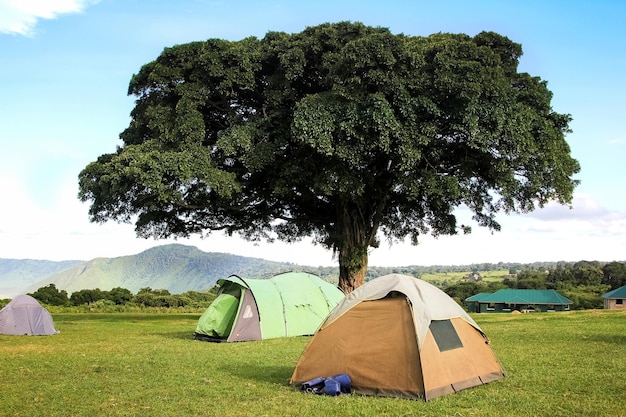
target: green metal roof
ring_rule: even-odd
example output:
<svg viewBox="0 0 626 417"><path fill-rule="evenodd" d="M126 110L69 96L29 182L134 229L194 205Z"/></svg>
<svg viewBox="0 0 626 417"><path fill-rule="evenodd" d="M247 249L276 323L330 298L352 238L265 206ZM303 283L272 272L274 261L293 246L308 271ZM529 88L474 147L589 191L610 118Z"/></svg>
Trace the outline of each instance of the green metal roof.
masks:
<svg viewBox="0 0 626 417"><path fill-rule="evenodd" d="M464 300L467 301L479 301L486 296L488 296L492 294L493 293L484 292L482 292L475 295L469 297Z"/></svg>
<svg viewBox="0 0 626 417"><path fill-rule="evenodd" d="M486 303L526 304L540 304L563 305L573 304L572 301L553 290L519 289L501 289L494 293L480 293L466 299L466 301L472 301Z"/></svg>
<svg viewBox="0 0 626 417"><path fill-rule="evenodd" d="M626 299L626 285L624 286L623 286L603 294L603 298L616 299Z"/></svg>

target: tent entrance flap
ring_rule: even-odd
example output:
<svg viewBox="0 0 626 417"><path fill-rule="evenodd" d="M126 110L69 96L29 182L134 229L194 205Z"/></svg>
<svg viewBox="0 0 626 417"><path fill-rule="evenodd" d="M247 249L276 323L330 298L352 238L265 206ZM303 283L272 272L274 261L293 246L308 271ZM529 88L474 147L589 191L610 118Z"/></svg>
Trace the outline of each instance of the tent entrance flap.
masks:
<svg viewBox="0 0 626 417"><path fill-rule="evenodd" d="M242 289L236 285L232 285L222 289L216 298L201 316L198 322L195 333L212 338L227 338L230 334L238 310Z"/></svg>
<svg viewBox="0 0 626 417"><path fill-rule="evenodd" d="M243 290L243 295L237 315L237 320L228 338L228 342L241 341L257 340L261 339L261 330L259 322L259 314L255 298L250 290Z"/></svg>

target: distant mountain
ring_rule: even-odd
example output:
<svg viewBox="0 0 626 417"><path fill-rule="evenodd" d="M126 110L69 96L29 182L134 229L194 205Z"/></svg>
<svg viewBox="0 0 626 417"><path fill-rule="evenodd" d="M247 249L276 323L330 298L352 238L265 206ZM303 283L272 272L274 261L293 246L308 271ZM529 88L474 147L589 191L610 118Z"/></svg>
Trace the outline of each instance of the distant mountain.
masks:
<svg viewBox="0 0 626 417"><path fill-rule="evenodd" d="M24 292L25 288L33 283L55 274L69 269L85 262L81 260L71 260L55 262L56 261L25 259L0 259L0 298L10 298Z"/></svg>
<svg viewBox="0 0 626 417"><path fill-rule="evenodd" d="M27 286L23 292L33 292L52 283L59 289L71 293L79 290L97 288L107 291L117 287L125 288L135 293L142 288L165 289L174 294L182 293L191 290L201 291L211 289L218 279L227 277L234 274L244 277L259 277L268 276L299 268L292 264L275 262L260 259L221 253L206 253L192 246L177 244L170 244L152 248L135 255L112 258L97 258L87 262L83 262L39 280Z"/></svg>
<svg viewBox="0 0 626 417"><path fill-rule="evenodd" d="M268 277L282 272L304 270L331 281L338 277L338 267L315 267L269 261L261 259L214 252L208 253L191 246L179 244L169 244L155 247L135 255L112 258L98 258L88 261L77 260L57 262L44 260L16 259L0 259L0 299L35 291L53 282L58 289L65 290L69 293L84 289L95 289L108 290L118 287L125 288L136 294L140 288L165 289L176 295L191 290L202 291L212 288L218 279L227 277L234 274L245 278ZM365 280L390 273L403 273L416 276L453 272L486 271L494 270L553 269L557 262L539 262L528 264L500 262L496 264L488 263L465 265L449 265L378 267L370 265Z"/></svg>

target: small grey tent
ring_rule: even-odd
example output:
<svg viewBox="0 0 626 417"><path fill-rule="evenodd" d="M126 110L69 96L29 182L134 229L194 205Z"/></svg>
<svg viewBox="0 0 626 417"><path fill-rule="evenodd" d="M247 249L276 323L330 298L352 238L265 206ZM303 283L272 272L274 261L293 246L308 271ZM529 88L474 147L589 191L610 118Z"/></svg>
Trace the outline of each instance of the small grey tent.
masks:
<svg viewBox="0 0 626 417"><path fill-rule="evenodd" d="M35 299L28 295L18 295L9 302L0 312L0 334L9 335L52 335L58 333L54 326L53 320L51 314Z"/></svg>
<svg viewBox="0 0 626 417"><path fill-rule="evenodd" d="M266 279L243 279L234 275L226 279L219 280L220 289L216 298L199 319L194 335L196 340L234 342L313 334L327 315L345 295L335 286L312 274L301 272L289 272Z"/></svg>

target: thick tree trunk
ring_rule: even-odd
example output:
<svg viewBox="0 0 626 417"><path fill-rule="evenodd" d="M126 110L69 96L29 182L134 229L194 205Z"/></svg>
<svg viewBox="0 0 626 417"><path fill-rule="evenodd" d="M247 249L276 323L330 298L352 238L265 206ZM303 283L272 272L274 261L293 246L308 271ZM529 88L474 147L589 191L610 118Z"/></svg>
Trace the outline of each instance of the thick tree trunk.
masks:
<svg viewBox="0 0 626 417"><path fill-rule="evenodd" d="M364 282L368 266L368 255L367 251L368 247L363 248L353 248L350 250L341 250L338 255L339 265L339 287L346 295L363 284Z"/></svg>
<svg viewBox="0 0 626 417"><path fill-rule="evenodd" d="M344 205L338 212L338 220L337 224L339 238L336 243L335 249L338 255L339 267L339 287L343 292L347 294L362 285L364 282L368 266L368 250L372 242L373 233L369 224L358 207L350 209Z"/></svg>

